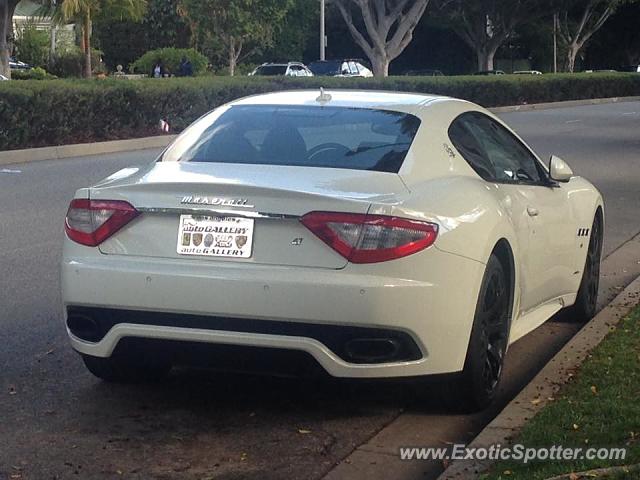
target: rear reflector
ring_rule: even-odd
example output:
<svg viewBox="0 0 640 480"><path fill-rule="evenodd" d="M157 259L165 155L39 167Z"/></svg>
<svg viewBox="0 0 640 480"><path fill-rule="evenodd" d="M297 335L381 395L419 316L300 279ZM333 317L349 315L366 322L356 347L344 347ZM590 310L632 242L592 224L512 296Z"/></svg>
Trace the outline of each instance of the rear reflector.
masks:
<svg viewBox="0 0 640 480"><path fill-rule="evenodd" d="M140 214L132 205L123 201L75 199L70 203L65 222L65 231L70 239L80 244L93 247L97 246L110 237Z"/></svg>
<svg viewBox="0 0 640 480"><path fill-rule="evenodd" d="M415 253L430 247L436 240L438 229L436 224L389 216L344 213L330 212L311 212L302 217L301 222L311 231L328 245L352 263L376 263L401 258Z"/></svg>

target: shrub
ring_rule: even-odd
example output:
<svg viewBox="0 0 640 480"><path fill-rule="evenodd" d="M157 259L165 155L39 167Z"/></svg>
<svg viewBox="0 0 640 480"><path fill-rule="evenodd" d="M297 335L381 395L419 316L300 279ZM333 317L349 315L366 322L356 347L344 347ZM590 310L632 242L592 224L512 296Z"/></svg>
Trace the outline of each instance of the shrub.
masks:
<svg viewBox="0 0 640 480"><path fill-rule="evenodd" d="M12 79L17 80L47 80L56 79L57 77L48 73L47 71L42 68L38 67L33 68L28 70L16 70L12 71Z"/></svg>
<svg viewBox="0 0 640 480"><path fill-rule="evenodd" d="M403 91L439 94L467 99L488 107L569 100L640 95L640 74L577 74L534 77L505 76L501 77L392 77L387 79L325 78L306 78L204 77L181 79L123 81L109 79L101 81L76 80L0 82L0 150L137 137L156 134L159 119L166 119L174 131L179 131L211 109L237 98L264 92L306 88L343 88Z"/></svg>
<svg viewBox="0 0 640 480"><path fill-rule="evenodd" d="M50 43L49 35L46 31L38 30L33 22L27 22L18 33L16 40L16 46L18 53L18 59L35 67L45 67L48 62Z"/></svg>
<svg viewBox="0 0 640 480"><path fill-rule="evenodd" d="M204 73L208 64L208 59L194 49L161 48L156 50L148 51L131 65L132 70L137 73L149 74L157 62L161 61L168 73L174 74L178 74L180 64L183 57L188 58L192 65L194 74Z"/></svg>
<svg viewBox="0 0 640 480"><path fill-rule="evenodd" d="M84 54L81 48L74 46L57 53L49 70L56 76L66 78L71 77L75 77L79 78L83 76ZM104 71L104 66L101 59L102 52L92 48L92 68L94 73Z"/></svg>

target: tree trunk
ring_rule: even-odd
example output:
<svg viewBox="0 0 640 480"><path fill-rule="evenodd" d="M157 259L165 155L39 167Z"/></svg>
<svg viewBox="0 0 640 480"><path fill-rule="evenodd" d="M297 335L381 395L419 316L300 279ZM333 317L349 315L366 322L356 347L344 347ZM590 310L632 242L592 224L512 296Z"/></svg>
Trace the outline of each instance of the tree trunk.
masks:
<svg viewBox="0 0 640 480"><path fill-rule="evenodd" d="M575 72L575 67L577 55L579 51L579 47L575 44L568 45L567 56L567 70L570 74Z"/></svg>
<svg viewBox="0 0 640 480"><path fill-rule="evenodd" d="M8 78L11 77L9 62L10 50L10 46L7 40L9 29L9 25L12 20L9 16L8 0L0 0L0 74Z"/></svg>
<svg viewBox="0 0 640 480"><path fill-rule="evenodd" d="M83 44L85 60L84 65L84 78L92 78L92 70L91 47L91 20L90 11L87 11L84 16L83 21Z"/></svg>
<svg viewBox="0 0 640 480"><path fill-rule="evenodd" d="M387 77L389 74L389 69L390 61L386 55L382 53L376 52L371 60L373 71L375 77Z"/></svg>
<svg viewBox="0 0 640 480"><path fill-rule="evenodd" d="M389 73L389 64L402 53L413 39L413 32L431 0L398 1L393 8L386 6L386 0L353 0L361 16L366 32L361 32L356 24L360 23L353 17L351 0L335 0L333 3L337 6L354 40L362 49L368 57L372 64L373 72L376 77L386 77Z"/></svg>
<svg viewBox="0 0 640 480"><path fill-rule="evenodd" d="M54 65L56 51L57 41L57 27L52 23L50 33L50 39L49 64L49 68Z"/></svg>
<svg viewBox="0 0 640 480"><path fill-rule="evenodd" d="M476 52L477 56L478 64L478 71L490 71L494 70L494 61L497 48L487 47L489 48L478 48Z"/></svg>
<svg viewBox="0 0 640 480"><path fill-rule="evenodd" d="M231 77L235 76L236 64L236 57L237 59L236 52L235 43L233 39L232 38L229 44L229 73Z"/></svg>
<svg viewBox="0 0 640 480"><path fill-rule="evenodd" d="M229 55L228 64L229 62L229 72L230 76L235 76L235 73L237 65L240 60L243 51L244 43L244 39L230 36L228 41Z"/></svg>

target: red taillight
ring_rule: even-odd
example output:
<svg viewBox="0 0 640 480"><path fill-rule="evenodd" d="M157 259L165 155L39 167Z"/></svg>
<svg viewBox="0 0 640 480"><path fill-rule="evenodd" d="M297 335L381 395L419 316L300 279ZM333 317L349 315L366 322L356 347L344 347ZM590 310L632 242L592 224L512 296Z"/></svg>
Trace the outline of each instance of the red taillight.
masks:
<svg viewBox="0 0 640 480"><path fill-rule="evenodd" d="M80 244L93 247L97 246L110 237L125 225L135 218L139 213L133 206L123 201L78 199L74 199L71 203L68 210L65 223L65 228L68 238Z"/></svg>
<svg viewBox="0 0 640 480"><path fill-rule="evenodd" d="M436 239L439 228L436 224L389 216L328 212L312 212L302 217L301 222L317 236L352 263L376 263L401 258L415 253L425 249L432 245Z"/></svg>

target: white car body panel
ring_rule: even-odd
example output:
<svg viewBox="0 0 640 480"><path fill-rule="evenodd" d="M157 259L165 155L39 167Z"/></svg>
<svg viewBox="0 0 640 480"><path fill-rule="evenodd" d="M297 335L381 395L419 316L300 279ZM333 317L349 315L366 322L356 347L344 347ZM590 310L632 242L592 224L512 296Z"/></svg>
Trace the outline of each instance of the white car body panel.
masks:
<svg viewBox="0 0 640 480"><path fill-rule="evenodd" d="M350 264L343 270L264 266L240 263L230 264L184 259L179 262L173 260L102 256L96 260L94 249L66 242L62 264L63 294L66 305L105 306L105 299L123 309L181 313L256 318L339 325L381 326L411 331L416 339L425 338L420 347L426 358L406 370L394 364L378 365L371 369L361 368L352 369L337 365L329 371L336 376L407 376L446 372L462 368L468 339L464 334L472 321L474 307L468 302L457 302L441 295L443 287L452 292L463 287L470 291L477 289L476 280L485 268L481 263L432 249L426 252L431 268L437 270L452 268L464 278L453 275L436 281L430 270L422 269L412 278L402 278L403 272L415 265L413 257L397 260L392 269ZM96 356L109 356L118 340L117 336L107 337L99 344L90 344L72 336L72 345L78 350ZM246 340L247 335L233 336L226 332L218 332L227 338L225 343L238 344ZM275 348L280 345L274 338L259 338L262 346L267 341ZM204 282L207 286L206 296L198 286ZM438 318L438 322L426 322L427 318ZM311 352L317 359L318 351L314 348ZM332 360L325 356L323 365ZM137 329L140 325L131 325L127 328ZM211 342L212 336L201 340Z"/></svg>
<svg viewBox="0 0 640 480"><path fill-rule="evenodd" d="M511 344L575 301L585 261L588 238L578 236L579 229L590 228L597 208L603 208L602 196L589 182L579 177L553 187L495 184L483 181L457 151L447 133L448 125L463 112L477 111L496 118L481 108L465 101L411 94L347 91L330 91L330 106L378 109L410 113L422 119L421 127L398 174L323 168L169 162L121 171L90 189L78 190L76 198L127 200L144 214L97 248L86 247L65 239L62 263L63 303L68 305L335 325L388 328L408 333L417 343L423 357L418 361L363 365L346 362L317 340L302 337L128 324L117 325L98 343L87 342L69 333L74 350L99 357L109 357L120 339L127 336L304 350L313 356L331 375L341 377L402 377L460 372L464 365L478 295L486 264L498 242L507 241L513 255L513 310L509 340ZM438 223L439 234L434 246L411 256L387 262L362 265L348 263L295 220L311 210L379 214ZM225 212L255 215L271 248L256 247L255 257L246 262L178 257L175 253L176 216L183 195L207 195L250 198L255 209L225 208ZM247 97L230 105L318 105L319 92L297 91ZM203 130L197 124L183 133L167 151L178 151ZM291 246L290 238L298 235L306 239L301 250ZM286 221L289 229L283 237L273 225ZM259 217L286 213L290 220ZM208 115L213 119L230 106L226 105ZM161 219L153 214L156 209L172 216ZM207 285L205 295L197 285Z"/></svg>

